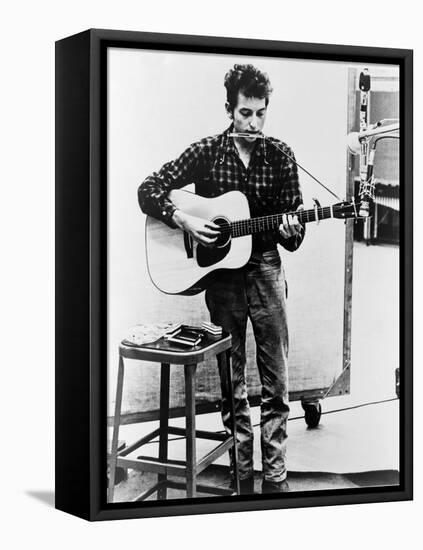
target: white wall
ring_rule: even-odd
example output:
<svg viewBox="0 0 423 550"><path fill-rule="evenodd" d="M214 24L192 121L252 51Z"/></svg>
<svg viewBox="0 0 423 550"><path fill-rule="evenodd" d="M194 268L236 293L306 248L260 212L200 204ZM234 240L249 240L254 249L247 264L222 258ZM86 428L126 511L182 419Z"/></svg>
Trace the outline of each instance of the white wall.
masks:
<svg viewBox="0 0 423 550"><path fill-rule="evenodd" d="M251 62L269 74L274 90L269 106L264 133L285 140L293 149L298 162L344 199L346 190L346 147L348 96L348 69L353 66L344 63L266 58L238 57L111 48L108 53L108 286L109 404L114 400L118 344L134 324L147 322L180 321L196 324L208 317L203 294L193 297L163 295L151 284L146 267L144 244L145 218L137 204L137 188L143 179L167 161L176 157L191 143L205 136L219 133L230 124L225 109L224 75L233 64ZM289 285L290 371L290 391L312 390L328 387L341 372L343 364L345 226L341 220L329 220L318 225L309 223L302 247L293 254L280 249ZM127 369L123 411L130 412L140 411L140 395L146 383L145 369ZM337 200L299 169L306 208L313 207L312 197L317 197L323 205L333 204ZM255 368L255 349L250 332L247 349L250 370ZM379 67L371 66L371 73L377 72Z"/></svg>

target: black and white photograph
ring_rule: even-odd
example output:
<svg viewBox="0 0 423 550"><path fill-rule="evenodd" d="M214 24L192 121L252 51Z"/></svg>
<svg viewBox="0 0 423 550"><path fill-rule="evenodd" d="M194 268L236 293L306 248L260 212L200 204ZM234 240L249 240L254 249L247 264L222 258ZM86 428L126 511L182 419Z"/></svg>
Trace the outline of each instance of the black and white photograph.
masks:
<svg viewBox="0 0 423 550"><path fill-rule="evenodd" d="M422 34L417 2L339 2L332 0L197 2L193 0L33 2L23 0L3 5L1 113L2 249L2 532L5 548L84 549L116 550L122 548L209 550L241 546L323 550L414 549L421 537L423 434L419 391L423 383L420 342L422 299L421 225L417 212L423 198L420 125L423 93Z"/></svg>
<svg viewBox="0 0 423 550"><path fill-rule="evenodd" d="M400 69L398 64L257 55L209 53L135 47L107 47L107 419L106 479L108 504L227 499L237 501L269 498L279 502L295 496L400 487L401 480L401 448L400 273L401 236L400 225Z"/></svg>

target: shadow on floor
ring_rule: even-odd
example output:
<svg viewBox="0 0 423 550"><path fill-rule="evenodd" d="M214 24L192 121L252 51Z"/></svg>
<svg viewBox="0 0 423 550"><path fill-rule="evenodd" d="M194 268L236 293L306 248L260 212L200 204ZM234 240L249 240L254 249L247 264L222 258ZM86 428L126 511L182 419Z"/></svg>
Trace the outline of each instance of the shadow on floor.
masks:
<svg viewBox="0 0 423 550"><path fill-rule="evenodd" d="M377 471L341 474L326 472L289 472L288 479L291 492L341 489L399 485L399 472L394 470ZM127 479L118 484L115 490L114 502L126 502L131 501L154 484L157 478L154 474L130 470ZM228 466L212 465L198 476L198 483L216 487L229 488L230 482ZM182 490L168 489L167 499L184 498L185 494ZM255 472L255 493L261 493L261 483L262 477L260 472ZM152 494L147 500L156 500L156 494ZM198 497L211 496L203 493L198 493Z"/></svg>
<svg viewBox="0 0 423 550"><path fill-rule="evenodd" d="M30 491L26 491L27 495L38 500L44 504L50 507L54 507L55 505L55 492L53 491L38 491L32 490Z"/></svg>

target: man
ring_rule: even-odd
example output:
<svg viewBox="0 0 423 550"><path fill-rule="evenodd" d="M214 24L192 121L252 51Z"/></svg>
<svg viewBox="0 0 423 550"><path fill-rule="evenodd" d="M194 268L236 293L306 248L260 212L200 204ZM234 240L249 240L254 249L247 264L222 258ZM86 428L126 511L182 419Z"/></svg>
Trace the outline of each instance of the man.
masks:
<svg viewBox="0 0 423 550"><path fill-rule="evenodd" d="M232 334L232 362L237 431L239 442L238 452L241 493L246 494L254 492L253 437L245 375L246 359L245 349L247 319L251 321L257 349L257 363L262 387L261 412L261 442L263 477L262 493L289 491L285 461L287 417L289 412L287 374L288 334L286 310L286 283L277 244L290 251L296 250L304 238L304 228L293 215L285 215L278 231L268 231L253 235L252 255L247 265L241 269L220 271L206 293L206 302L213 322ZM262 131L266 118L269 99L272 90L268 76L251 65L236 65L226 74L224 83L227 93L226 112L233 123L224 133L193 143L179 158L164 165L160 171L149 176L138 189L139 204L144 212L161 220L170 226L188 232L198 243L212 247L219 233L219 227L208 220L196 217L176 209L167 196L170 190L194 183L198 194L207 197L213 197L232 190L242 190L248 200L252 217L291 211L302 208L302 198L293 154L287 145L273 138L264 138ZM227 397L222 394L222 417L226 430L230 433Z"/></svg>

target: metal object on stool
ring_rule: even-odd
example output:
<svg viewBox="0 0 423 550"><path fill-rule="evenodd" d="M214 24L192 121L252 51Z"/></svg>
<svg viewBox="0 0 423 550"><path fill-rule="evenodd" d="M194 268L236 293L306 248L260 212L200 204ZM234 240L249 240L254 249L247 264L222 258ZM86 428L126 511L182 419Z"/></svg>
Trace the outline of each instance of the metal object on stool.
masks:
<svg viewBox="0 0 423 550"><path fill-rule="evenodd" d="M138 346L130 346L122 343L119 348L119 362L110 464L110 478L108 490L108 502L113 503L116 468L130 468L159 474L155 485L136 497L135 501L144 500L157 491L157 499L167 499L167 487L178 488L186 488L187 497L195 497L197 491L218 495L232 494L233 490L202 485L197 485L197 476L224 453L232 449L233 465L237 492L239 495L239 482L237 452L237 442L230 356L231 346L231 336L225 333L221 336L206 335L200 344L189 350L182 349L162 338L155 342ZM124 375L124 358L161 363L160 390L160 423L158 428L118 452L118 443ZM196 430L195 401L195 384L197 364L213 356L217 357L222 374L226 373L226 381L230 395L231 435L200 430ZM170 364L184 365L186 428L169 427ZM186 438L186 461L169 460L168 455L168 435L178 435ZM129 458L127 455L159 436L159 448L158 457L147 457ZM198 461L196 457L196 438L210 439L220 443L216 447ZM178 482L167 479L169 475L185 478L185 482Z"/></svg>

